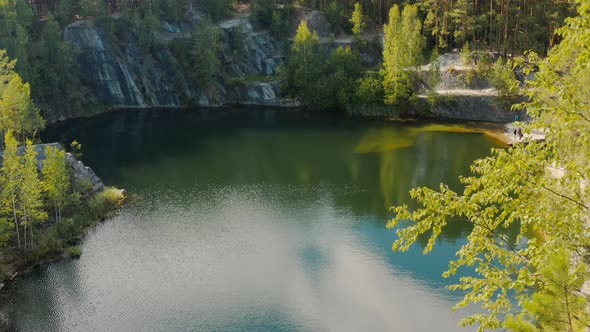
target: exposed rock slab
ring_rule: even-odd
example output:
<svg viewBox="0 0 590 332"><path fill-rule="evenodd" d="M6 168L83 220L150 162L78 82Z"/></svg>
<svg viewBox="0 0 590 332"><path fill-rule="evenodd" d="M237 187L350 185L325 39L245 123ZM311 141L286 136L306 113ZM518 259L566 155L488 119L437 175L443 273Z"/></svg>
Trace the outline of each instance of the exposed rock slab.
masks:
<svg viewBox="0 0 590 332"><path fill-rule="evenodd" d="M94 172L91 168L86 166L71 154L66 152L66 163L73 171L74 180L80 183L88 184L93 192L100 192L107 188L102 181ZM51 143L47 144L40 144L34 145L34 148L37 153L37 161L38 159L37 167L40 172L43 168L44 162L46 158L45 149L49 146L60 150L64 150L64 147L58 143ZM22 155L25 151L25 147L19 147L17 152ZM0 160L3 156L3 152L0 152Z"/></svg>

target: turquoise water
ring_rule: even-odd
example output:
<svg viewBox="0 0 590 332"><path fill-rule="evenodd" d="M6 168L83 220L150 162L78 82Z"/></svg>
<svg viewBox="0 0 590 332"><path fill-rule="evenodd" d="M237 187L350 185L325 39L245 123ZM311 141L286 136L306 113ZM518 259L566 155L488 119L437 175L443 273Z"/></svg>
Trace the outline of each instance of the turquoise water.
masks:
<svg viewBox="0 0 590 332"><path fill-rule="evenodd" d="M82 243L82 258L50 265L11 287L13 318L19 331L453 331L464 312L452 313L450 309L460 296L443 288L458 279L444 280L441 275L470 228L459 223L448 228L433 254L422 257L419 246L402 255L390 251L396 232L385 228L392 204L412 204L407 191L417 185L437 186L441 181L457 187L457 176L468 173L470 161L488 154L495 143L482 134L433 131L416 124L404 125L323 115L313 115L281 109L227 109L203 111L131 110L116 112L90 119L75 120L47 131L46 138L66 142L76 139L83 144L84 159L106 183L127 189L133 195L118 216L93 229Z"/></svg>

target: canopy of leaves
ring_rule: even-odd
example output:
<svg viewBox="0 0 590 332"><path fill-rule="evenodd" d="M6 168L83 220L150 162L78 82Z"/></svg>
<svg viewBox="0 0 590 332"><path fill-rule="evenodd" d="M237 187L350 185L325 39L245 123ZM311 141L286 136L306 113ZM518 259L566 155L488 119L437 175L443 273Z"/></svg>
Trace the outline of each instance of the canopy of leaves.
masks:
<svg viewBox="0 0 590 332"><path fill-rule="evenodd" d="M421 35L421 22L418 16L418 12L417 7L410 5L405 6L401 14L398 5L394 5L390 10L389 21L384 27L385 34L383 56L383 70L385 98L385 103L390 104L400 104L400 102L409 98L412 93L411 85L414 74L413 70L422 62L422 53L424 46L424 39Z"/></svg>
<svg viewBox="0 0 590 332"><path fill-rule="evenodd" d="M443 184L439 189L417 188L410 193L422 207L413 211L407 206L398 206L393 209L397 216L388 223L389 228L397 227L403 221L411 221L412 225L397 230L398 239L394 243L393 250L406 251L420 236L429 238L424 253L430 252L446 224L461 222L473 225L468 241L457 253L457 259L451 262L445 276L455 274L461 267L472 266L476 274L460 278L460 283L449 288L465 292L464 298L455 307L460 308L473 304L481 306L482 313L473 315L463 320L463 324L479 324L479 330L506 328L523 331L585 331L590 321L588 314L588 300L582 291L584 281L588 279L590 238L588 232L590 201L590 162L590 103L590 4L585 1L577 1L579 16L568 20L566 27L559 30L563 40L544 61L529 54L530 68L538 68L535 80L528 82L531 102L522 105L534 119L527 130L540 129L546 132L546 141L517 144L507 149L494 150L492 156L476 161L472 167L473 176L460 178L465 187L461 194ZM506 229L510 227L518 227L520 231L516 237L507 237Z"/></svg>
<svg viewBox="0 0 590 332"><path fill-rule="evenodd" d="M31 134L44 127L44 122L39 113L39 110L30 98L30 87L28 83L23 83L22 79L14 70L16 64L16 60L9 61L5 50L0 50L0 131L5 132L9 129L13 130L20 135Z"/></svg>

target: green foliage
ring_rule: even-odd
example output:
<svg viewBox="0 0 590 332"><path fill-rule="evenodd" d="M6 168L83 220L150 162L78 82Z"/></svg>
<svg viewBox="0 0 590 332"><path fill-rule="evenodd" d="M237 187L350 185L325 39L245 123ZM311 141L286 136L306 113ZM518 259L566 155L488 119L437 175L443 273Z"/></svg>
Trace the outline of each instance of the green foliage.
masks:
<svg viewBox="0 0 590 332"><path fill-rule="evenodd" d="M322 77L324 67L326 60L325 52L320 43L319 37L310 31L305 21L302 21L299 26L290 53L288 63L285 70L286 88L289 95L300 97L307 105L318 105L320 96L318 96L315 83Z"/></svg>
<svg viewBox="0 0 590 332"><path fill-rule="evenodd" d="M28 83L23 83L21 78L14 70L16 64L16 60L10 61L6 55L6 51L0 49L0 130L4 132L10 129L21 135L31 134L44 127L44 122L39 113L39 110L30 98L30 87Z"/></svg>
<svg viewBox="0 0 590 332"><path fill-rule="evenodd" d="M351 103L357 86L357 81L361 75L360 58L357 52L348 47L339 47L331 53L324 68L322 77L318 81L314 90L317 95L314 99L316 102L313 106L320 109L335 108L342 108Z"/></svg>
<svg viewBox="0 0 590 332"><path fill-rule="evenodd" d="M59 223L62 219L62 210L67 200L70 187L70 179L68 174L65 156L65 151L59 149L48 145L45 150L45 155L46 157L43 163L42 173L43 175L43 184L49 200L54 207L55 219Z"/></svg>
<svg viewBox="0 0 590 332"><path fill-rule="evenodd" d="M415 68L422 63L422 51L425 44L420 32L421 28L421 23L418 17L418 12L417 7L410 5L406 5L400 16L399 6L395 5L391 9L389 15L389 22L384 26L385 37L383 55L383 68L385 99L385 104L400 104L410 99L412 92L411 86L415 73Z"/></svg>
<svg viewBox="0 0 590 332"><path fill-rule="evenodd" d="M232 10L232 0L203 0L200 2L205 11L208 15L211 20L216 21L225 18L229 16Z"/></svg>
<svg viewBox="0 0 590 332"><path fill-rule="evenodd" d="M80 11L83 16L92 16L90 17L99 16L103 16L108 14L107 1L97 0L79 0L79 7Z"/></svg>
<svg viewBox="0 0 590 332"><path fill-rule="evenodd" d="M478 77L487 80L497 89L500 96L505 97L514 96L519 92L518 89L519 83L515 76L513 67L515 64L511 61L505 61L500 58L494 62L492 62L491 56L486 53L481 56L476 68L476 73Z"/></svg>
<svg viewBox="0 0 590 332"><path fill-rule="evenodd" d="M424 27L425 32L431 35L431 43L439 47L449 49L456 47L460 47L468 41L484 44L490 48L512 53L525 51L531 49L545 54L557 41L556 28L562 25L565 18L572 15L574 6L571 1L559 1L545 0L533 1L527 0L518 2L497 0L484 1L454 0L419 0L417 2L426 17Z"/></svg>
<svg viewBox="0 0 590 332"><path fill-rule="evenodd" d="M515 331L585 331L590 322L587 315L571 317L573 313L585 313L588 303L578 294L589 276L586 265L579 265L577 269L585 269L572 272L571 267L573 263L571 255L564 247L552 252L545 253L547 260L539 272L541 279L549 281L538 288L530 299L525 300L522 304L525 309L523 313L516 315L509 315L506 320L505 325L508 329Z"/></svg>
<svg viewBox="0 0 590 332"><path fill-rule="evenodd" d="M276 9L273 13L272 19L272 23L270 27L270 31L273 36L277 38L282 39L287 37L290 31L290 24L292 13L292 8L289 6L284 6L281 8Z"/></svg>
<svg viewBox="0 0 590 332"><path fill-rule="evenodd" d="M164 19L171 22L178 23L188 18L190 11L191 5L190 0L167 0L163 1L160 1L160 10Z"/></svg>
<svg viewBox="0 0 590 332"><path fill-rule="evenodd" d="M517 93L518 83L515 76L513 69L512 63L509 61L503 61L502 59L498 59L492 67L491 74L488 78L492 84L498 91L500 96L508 96L513 95Z"/></svg>
<svg viewBox="0 0 590 332"><path fill-rule="evenodd" d="M34 263L39 263L42 259L46 257L50 257L54 255L59 254L62 249L63 245L56 227L53 227L45 232L39 234L37 243L33 250L28 254L28 260Z"/></svg>
<svg viewBox="0 0 590 332"><path fill-rule="evenodd" d="M588 263L590 239L587 235L590 192L587 182L590 176L588 128L590 91L584 87L590 83L590 72L587 65L590 60L590 5L584 1L576 1L580 16L570 20L565 28L559 31L564 40L542 61L534 55L529 55L530 69L538 68L534 81L527 82L531 102L516 106L526 108L533 121L526 130L541 129L546 133L545 141L517 144L507 149L494 150L492 156L475 161L471 168L473 175L459 179L464 186L463 192L455 192L442 183L438 190L426 188L415 188L409 193L421 206L413 211L406 205L393 208L396 215L387 225L392 228L408 223L407 227L397 229L397 239L392 246L394 250L405 251L420 238L427 238L424 254L430 252L446 225L450 223L469 223L473 228L444 277L456 274L459 269L466 266L473 267L475 273L460 278L460 284L449 286L453 290L460 290L465 296L454 308L462 308L472 305L481 306L482 311L462 320L463 325L478 324L479 331L506 328L523 331L586 331L589 322L588 299L582 292L583 283L590 277ZM517 236L508 237L506 230L511 227L519 229Z"/></svg>
<svg viewBox="0 0 590 332"><path fill-rule="evenodd" d="M11 130L7 130L5 135L4 144L4 149L2 159L2 168L0 169L1 197L1 210L3 215L8 216L14 226L15 233L17 237L17 243L19 249L21 245L19 226L19 219L22 213L19 199L21 198L20 191L23 181L22 157L18 155L17 149L18 145L17 141L13 136ZM2 223L3 227L7 223Z"/></svg>
<svg viewBox="0 0 590 332"><path fill-rule="evenodd" d="M77 258L81 256L81 249L77 246L70 246L68 249L68 253L73 257Z"/></svg>
<svg viewBox="0 0 590 332"><path fill-rule="evenodd" d="M26 36L33 23L33 13L25 1L25 0L9 0L5 1L0 1L0 49L6 48L11 56L15 57L18 53L23 51L18 49L23 47L23 39L30 39ZM27 62L23 59L22 63L23 65Z"/></svg>
<svg viewBox="0 0 590 332"><path fill-rule="evenodd" d="M43 195L43 186L38 174L37 165L37 153L31 141L27 139L25 152L22 163L22 184L19 192L21 205L22 205L23 222L25 226L25 235L28 227L31 235L29 238L30 243L30 247L33 247L33 229L36 223L45 221L48 217L47 213L44 209ZM26 237L25 237L25 249L27 248Z"/></svg>
<svg viewBox="0 0 590 332"><path fill-rule="evenodd" d="M331 1L326 10L326 17L329 24L332 32L337 32L344 20L344 10L339 3L335 1Z"/></svg>
<svg viewBox="0 0 590 332"><path fill-rule="evenodd" d="M354 37L357 42L361 40L363 34L366 27L366 22L365 22L361 4L357 2L355 5L354 10L351 17L350 22L352 25L352 33Z"/></svg>
<svg viewBox="0 0 590 332"><path fill-rule="evenodd" d="M216 92L215 85L217 77L220 73L221 63L220 54L222 46L221 41L221 33L219 29L209 22L201 21L198 26L192 38L191 54L192 74L207 95L210 101L215 97Z"/></svg>
<svg viewBox="0 0 590 332"><path fill-rule="evenodd" d="M464 65L467 66L471 65L473 61L474 56L474 52L471 50L469 42L466 42L463 46L461 50L461 59Z"/></svg>
<svg viewBox="0 0 590 332"><path fill-rule="evenodd" d="M137 24L138 28L138 32L139 42L140 46L145 50L149 50L158 46L159 41L160 23L158 16L152 11L147 10L142 20L138 18L140 17L136 15L133 20Z"/></svg>
<svg viewBox="0 0 590 332"><path fill-rule="evenodd" d="M110 212L119 207L124 199L123 191L113 187L108 187L103 191L93 196L88 205L93 216L93 219L99 218L103 218Z"/></svg>
<svg viewBox="0 0 590 332"><path fill-rule="evenodd" d="M74 0L61 0L58 5L56 15L58 20L62 26L69 24L72 20L75 14L81 13L79 6L79 2Z"/></svg>
<svg viewBox="0 0 590 332"><path fill-rule="evenodd" d="M245 56L247 52L244 32L242 30L239 25L232 29L229 35L230 43L231 47L234 51L234 60L239 62L240 57Z"/></svg>
<svg viewBox="0 0 590 332"><path fill-rule="evenodd" d="M251 5L251 19L266 28L268 28L272 25L273 21L273 16L277 8L275 0L252 0Z"/></svg>
<svg viewBox="0 0 590 332"><path fill-rule="evenodd" d="M71 153L76 159L80 160L82 157L82 145L76 140L75 140L70 143L70 149Z"/></svg>
<svg viewBox="0 0 590 332"><path fill-rule="evenodd" d="M80 106L80 97L79 93L80 79L79 75L80 71L77 59L79 54L79 50L72 46L69 42L65 42L58 23L50 12L41 32L41 39L31 56L32 58L31 63L33 68L32 89L37 98L47 101L55 112L49 115L56 117L67 115L68 113L77 111Z"/></svg>
<svg viewBox="0 0 590 332"><path fill-rule="evenodd" d="M380 72L369 71L364 73L363 77L358 80L356 85L357 87L354 92L353 99L353 104L358 105L382 105L384 99L383 82L383 78Z"/></svg>
<svg viewBox="0 0 590 332"><path fill-rule="evenodd" d="M441 82L442 78L440 68L440 62L438 61L439 55L438 50L439 49L435 48L431 55L430 65L428 71L428 85L431 91L435 91L437 85Z"/></svg>

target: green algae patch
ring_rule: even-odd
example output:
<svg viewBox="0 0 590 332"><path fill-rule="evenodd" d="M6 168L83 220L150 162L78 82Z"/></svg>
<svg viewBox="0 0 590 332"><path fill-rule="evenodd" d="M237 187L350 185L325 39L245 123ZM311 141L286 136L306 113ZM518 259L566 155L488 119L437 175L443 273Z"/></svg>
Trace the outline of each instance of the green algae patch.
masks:
<svg viewBox="0 0 590 332"><path fill-rule="evenodd" d="M415 145L415 134L409 133L405 130L401 132L399 131L395 131L389 128L385 128L381 129L375 129L369 130L367 134L362 137L355 148L355 153L364 153L387 152L409 147Z"/></svg>
<svg viewBox="0 0 590 332"><path fill-rule="evenodd" d="M457 125L435 124L429 124L421 127L412 128L411 131L416 134L427 132L442 132L463 133L484 133L486 129L473 127L462 125Z"/></svg>
<svg viewBox="0 0 590 332"><path fill-rule="evenodd" d="M476 124L430 124L419 127L412 128L411 130L414 134L418 134L430 132L443 132L473 134L480 134L484 135L491 140L500 145L505 145L509 143L509 138L504 132L504 126L495 124L484 124L478 123Z"/></svg>

